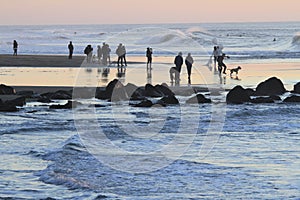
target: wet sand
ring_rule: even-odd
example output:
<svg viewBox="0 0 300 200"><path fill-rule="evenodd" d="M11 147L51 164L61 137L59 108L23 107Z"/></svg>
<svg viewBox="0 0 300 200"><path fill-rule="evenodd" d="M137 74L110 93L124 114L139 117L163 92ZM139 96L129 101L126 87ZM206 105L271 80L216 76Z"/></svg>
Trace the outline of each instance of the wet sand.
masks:
<svg viewBox="0 0 300 200"><path fill-rule="evenodd" d="M52 89L80 87L91 87L106 86L108 82L118 77L123 84L132 83L141 86L147 83L156 84L166 83L170 86L169 70L173 65L173 57L154 57L154 61L152 65L152 69L147 70L145 61L145 57L127 57L128 63L127 68L117 68L115 64L110 67L106 67L93 64L89 65L85 64L83 56L76 56L71 61L65 56L46 56L40 55L36 56L28 55L24 55L15 57L6 55L0 55L0 84L4 84L12 86L22 86L24 91L31 88L38 90L47 90L52 91ZM263 81L273 76L280 78L283 82L288 90L292 90L295 83L299 82L300 62L283 63L241 64L242 69L237 77L235 74L231 78L228 70L226 75L219 76L218 73L204 65L199 61L196 60L192 70L192 85L203 87L221 87L225 89L230 89L237 85L241 85L245 87L255 88L259 82ZM187 73L185 65L183 65L181 75L181 86L187 86ZM239 64L227 63L228 68L234 68Z"/></svg>
<svg viewBox="0 0 300 200"><path fill-rule="evenodd" d="M16 56L8 55L0 55L0 67L8 67L12 66L17 67L80 67L85 57L83 56L73 56L73 58L69 60L67 55L20 55Z"/></svg>

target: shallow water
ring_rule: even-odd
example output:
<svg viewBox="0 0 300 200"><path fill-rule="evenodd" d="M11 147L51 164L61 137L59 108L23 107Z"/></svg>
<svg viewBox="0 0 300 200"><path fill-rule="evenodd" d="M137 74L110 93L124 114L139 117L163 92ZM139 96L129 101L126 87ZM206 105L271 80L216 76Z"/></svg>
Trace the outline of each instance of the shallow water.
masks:
<svg viewBox="0 0 300 200"><path fill-rule="evenodd" d="M262 199L297 199L300 195L300 171L299 144L300 140L299 111L300 107L296 104L244 105L225 105L220 102L211 105L187 106L183 103L186 97L180 97L181 105L164 108L133 108L124 103L109 103L97 100L83 100L84 105L76 109L76 112L51 110L41 104L30 103L18 113L1 113L0 146L1 157L0 170L0 196L30 199L46 198L67 199L128 199ZM182 148L173 148L174 153L160 159L153 157L146 158L152 152L160 149L176 139L175 135L184 140L177 142L178 147L190 142L188 150L180 157L175 159L175 155ZM93 122L95 116L101 129L112 144L120 149L115 151L88 151L84 146L91 147L102 143L98 138L100 133ZM137 162L126 155L122 155L122 151L146 155L145 160ZM178 131L183 122L190 127L199 127L185 132ZM90 108L83 106L91 103L99 103L107 106L103 108ZM149 160L155 162L155 166L162 166L158 170L152 171L152 166L147 165ZM149 128L153 131L153 135L143 135L145 128ZM94 144L87 143L84 133L89 134ZM216 132L217 128L209 130L212 125L221 127L222 131ZM82 123L74 122L74 117L79 116ZM128 168L136 169L136 173L126 172ZM137 171L141 168L150 170L144 173ZM125 125L135 123L135 127ZM83 133L80 126L86 127ZM201 148L207 148L208 152ZM141 135L136 135L140 131ZM166 164L169 159L170 163Z"/></svg>

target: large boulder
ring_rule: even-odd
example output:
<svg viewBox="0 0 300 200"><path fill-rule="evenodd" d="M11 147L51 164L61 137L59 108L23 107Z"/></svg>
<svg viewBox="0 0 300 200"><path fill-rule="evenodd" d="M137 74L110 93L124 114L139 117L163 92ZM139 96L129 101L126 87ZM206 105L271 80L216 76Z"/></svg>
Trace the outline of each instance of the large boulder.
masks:
<svg viewBox="0 0 300 200"><path fill-rule="evenodd" d="M299 103L300 101L300 96L293 95L291 96L290 96L283 100L285 101L282 102L291 103Z"/></svg>
<svg viewBox="0 0 300 200"><path fill-rule="evenodd" d="M166 85L168 84L162 84L160 85L159 84L155 85L156 92L157 91L164 96L173 96L176 94Z"/></svg>
<svg viewBox="0 0 300 200"><path fill-rule="evenodd" d="M113 93L115 92L114 90L118 89L122 89L117 92L121 92L120 91L123 93L125 89L124 90L124 85L117 79L112 80L114 81L109 82L105 89L101 88L97 88L95 97L102 100L111 100ZM117 97L118 93L116 93L113 95L117 95L115 96L117 100Z"/></svg>
<svg viewBox="0 0 300 200"><path fill-rule="evenodd" d="M189 98L186 102L187 104L191 104L210 103L212 102L211 99L206 98L205 96L201 94L197 94L196 96Z"/></svg>
<svg viewBox="0 0 300 200"><path fill-rule="evenodd" d="M156 90L156 89L153 85L149 84L146 84L145 87L145 95L148 97L155 97L153 98L157 97L161 97L164 96L163 93L159 92L161 91Z"/></svg>
<svg viewBox="0 0 300 200"><path fill-rule="evenodd" d="M298 83L294 85L294 88L293 93L295 93L300 94L300 82L298 82Z"/></svg>
<svg viewBox="0 0 300 200"><path fill-rule="evenodd" d="M158 104L165 105L163 104L170 105L175 105L179 104L179 102L177 98L173 95L171 96L167 96L160 99Z"/></svg>
<svg viewBox="0 0 300 200"><path fill-rule="evenodd" d="M260 83L256 88L255 96L266 96L277 95L281 95L285 93L286 91L286 90L281 80L275 77L272 77L265 81Z"/></svg>
<svg viewBox="0 0 300 200"><path fill-rule="evenodd" d="M229 104L240 104L244 103L249 102L251 101L249 93L242 87L241 86L237 86L228 92L228 93L226 97L226 102Z"/></svg>
<svg viewBox="0 0 300 200"><path fill-rule="evenodd" d="M1 84L0 87L0 95L12 95L16 94L16 91L14 90L15 89L9 86L7 86L3 84Z"/></svg>

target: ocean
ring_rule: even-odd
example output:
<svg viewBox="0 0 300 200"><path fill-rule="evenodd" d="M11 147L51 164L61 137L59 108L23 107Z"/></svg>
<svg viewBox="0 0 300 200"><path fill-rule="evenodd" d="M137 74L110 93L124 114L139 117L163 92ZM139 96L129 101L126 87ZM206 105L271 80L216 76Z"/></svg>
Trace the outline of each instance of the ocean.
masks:
<svg viewBox="0 0 300 200"><path fill-rule="evenodd" d="M120 199L136 200L143 199L163 200L173 199L300 199L300 134L299 115L300 105L277 102L273 104L257 104L227 105L224 100L228 91L222 90L210 94L213 104L189 105L185 103L189 96L177 96L180 104L176 106L145 108L131 107L127 101L109 102L96 99L75 99L83 104L72 110L54 110L44 103L29 102L16 113L0 113L0 197L11 199ZM235 23L211 24L120 25L16 26L0 26L0 54L8 54L12 52L12 42L15 38L20 44L19 52L25 54L56 54L67 55L67 43L72 40L75 46L75 54L82 54L84 47L88 44L96 45L106 41L113 49L120 43L125 43L129 56L145 56L146 46L152 46L156 54L170 56L176 55L178 51L191 52L201 62L205 63L211 54L213 45L221 45L235 63L247 63L298 62L300 57L300 23ZM50 104L67 103L63 99ZM287 93L281 96L282 99L291 94ZM90 107L91 103L102 106Z"/></svg>
<svg viewBox="0 0 300 200"><path fill-rule="evenodd" d="M82 55L85 47L90 43L96 51L98 45L102 45L103 41L109 44L113 55L119 43L123 43L126 46L128 55L140 55L144 56L147 47L150 46L154 49L154 55L176 55L179 51L186 52L190 52L194 55L202 58L212 54L213 46L219 46L223 47L223 52L231 56L234 61L239 62L248 61L258 62L257 60L275 60L299 59L300 43L300 22L284 23L227 23L205 24L178 24L126 25L82 25L16 26L0 26L0 54L8 54L12 53L12 46L13 40L17 40L19 44L19 53L24 54L68 54L67 46L69 41L73 41L75 48L73 53Z"/></svg>

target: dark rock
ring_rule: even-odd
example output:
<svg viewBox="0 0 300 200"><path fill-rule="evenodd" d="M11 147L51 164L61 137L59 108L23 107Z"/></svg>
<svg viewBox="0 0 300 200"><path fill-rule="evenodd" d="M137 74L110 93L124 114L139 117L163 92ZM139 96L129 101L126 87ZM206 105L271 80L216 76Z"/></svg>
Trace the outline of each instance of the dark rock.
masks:
<svg viewBox="0 0 300 200"><path fill-rule="evenodd" d="M63 105L57 104L59 105L52 105L48 108L53 109L70 109L75 108L79 105L80 105L82 104L76 101L69 101L65 104Z"/></svg>
<svg viewBox="0 0 300 200"><path fill-rule="evenodd" d="M3 84L1 84L0 87L0 95L12 95L16 94L15 90L13 90L15 89L9 86L7 86Z"/></svg>
<svg viewBox="0 0 300 200"><path fill-rule="evenodd" d="M25 97L18 97L18 98L10 100L5 101L4 104L9 105L22 107L23 106L26 104Z"/></svg>
<svg viewBox="0 0 300 200"><path fill-rule="evenodd" d="M128 95L129 96L133 95L133 93L139 88L137 86L131 83L129 83L125 86L124 87L124 88L126 92Z"/></svg>
<svg viewBox="0 0 300 200"><path fill-rule="evenodd" d="M72 90L68 91L61 90L54 92L55 93L51 92L41 94L41 97L50 99L63 100L68 100L72 99Z"/></svg>
<svg viewBox="0 0 300 200"><path fill-rule="evenodd" d="M156 89L153 85L149 84L146 84L145 87L145 96L150 97L155 97L153 98L157 97L161 97L164 96L163 93L162 93L157 90Z"/></svg>
<svg viewBox="0 0 300 200"><path fill-rule="evenodd" d="M95 98L103 100L107 100L110 99L111 96L108 95L105 89L101 88L97 88L96 91Z"/></svg>
<svg viewBox="0 0 300 200"><path fill-rule="evenodd" d="M44 103L49 103L54 102L52 100L46 97L41 97L37 99L37 102Z"/></svg>
<svg viewBox="0 0 300 200"><path fill-rule="evenodd" d="M114 102L120 101L129 100L129 98L127 94L123 85L121 86L117 88L117 87L114 89L110 99L109 100L109 101Z"/></svg>
<svg viewBox="0 0 300 200"><path fill-rule="evenodd" d="M20 96L22 96L26 98L33 98L31 97L35 94L34 93L33 91L18 91L16 94Z"/></svg>
<svg viewBox="0 0 300 200"><path fill-rule="evenodd" d="M255 104L264 103L274 103L274 100L270 97L259 97L257 98L251 99L251 103L257 103Z"/></svg>
<svg viewBox="0 0 300 200"><path fill-rule="evenodd" d="M201 94L197 94L196 96L192 97L186 101L187 104L191 104L204 103L210 103L212 102L211 99L206 98L205 96Z"/></svg>
<svg viewBox="0 0 300 200"><path fill-rule="evenodd" d="M245 89L245 90L249 96L254 96L255 94L255 90L251 89L252 88L249 88Z"/></svg>
<svg viewBox="0 0 300 200"><path fill-rule="evenodd" d="M128 96L124 94L126 93L125 92L124 85L117 79L112 80L114 81L109 82L105 89L99 88L96 89L96 93L95 97L102 100L112 100L116 100L124 98L124 96ZM112 98L113 92L115 96ZM117 90L119 91L114 91Z"/></svg>
<svg viewBox="0 0 300 200"><path fill-rule="evenodd" d="M146 92L144 88L140 87L136 89L131 95L129 93L128 95L130 96L130 100L146 100Z"/></svg>
<svg viewBox="0 0 300 200"><path fill-rule="evenodd" d="M250 96L246 90L242 87L241 86L237 86L230 90L226 97L226 102L229 104L241 104L246 102L250 102Z"/></svg>
<svg viewBox="0 0 300 200"><path fill-rule="evenodd" d="M132 106L136 107L152 107L153 105L152 101L148 100L144 100L139 103Z"/></svg>
<svg viewBox="0 0 300 200"><path fill-rule="evenodd" d="M300 101L300 96L293 95L291 96L290 96L283 100L285 101L282 102L291 103L299 103Z"/></svg>
<svg viewBox="0 0 300 200"><path fill-rule="evenodd" d="M18 108L15 106L14 105L0 104L0 112L14 112L18 111Z"/></svg>
<svg viewBox="0 0 300 200"><path fill-rule="evenodd" d="M281 80L275 77L273 77L259 84L256 88L255 96L266 96L277 95L281 95L285 93L286 91L286 90Z"/></svg>
<svg viewBox="0 0 300 200"><path fill-rule="evenodd" d="M107 86L106 87L105 92L106 90L107 95L109 98L110 99L115 89L118 88L124 87L124 85L117 79L112 80L114 81L109 82Z"/></svg>
<svg viewBox="0 0 300 200"><path fill-rule="evenodd" d="M164 96L173 96L175 95L169 88L166 84L161 84L163 85L157 85L154 87L156 91L157 91Z"/></svg>
<svg viewBox="0 0 300 200"><path fill-rule="evenodd" d="M295 93L300 94L300 82L298 82L298 83L294 85L294 88L293 93Z"/></svg>
<svg viewBox="0 0 300 200"><path fill-rule="evenodd" d="M173 95L174 96L167 96L160 99L160 101L164 104L171 105L175 105L179 104L179 102L177 98Z"/></svg>
<svg viewBox="0 0 300 200"><path fill-rule="evenodd" d="M279 96L275 95L273 95L269 97L275 101L281 101L282 100Z"/></svg>

